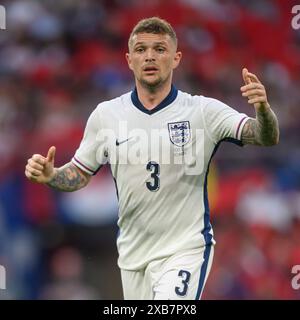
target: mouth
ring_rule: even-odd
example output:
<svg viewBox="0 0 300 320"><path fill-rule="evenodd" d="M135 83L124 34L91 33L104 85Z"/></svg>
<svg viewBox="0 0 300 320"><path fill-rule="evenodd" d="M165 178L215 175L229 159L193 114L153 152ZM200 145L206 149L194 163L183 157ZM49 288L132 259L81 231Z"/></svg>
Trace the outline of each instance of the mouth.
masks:
<svg viewBox="0 0 300 320"><path fill-rule="evenodd" d="M143 68L143 71L149 74L150 74L154 73L158 71L158 68L154 66L147 66Z"/></svg>

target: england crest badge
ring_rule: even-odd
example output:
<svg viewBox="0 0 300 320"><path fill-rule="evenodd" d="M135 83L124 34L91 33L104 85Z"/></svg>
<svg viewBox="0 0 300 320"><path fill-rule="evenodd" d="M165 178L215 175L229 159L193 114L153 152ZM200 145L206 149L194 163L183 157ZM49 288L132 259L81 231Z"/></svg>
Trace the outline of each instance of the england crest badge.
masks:
<svg viewBox="0 0 300 320"><path fill-rule="evenodd" d="M178 122L168 123L168 128L170 140L173 144L179 147L182 147L189 142L191 134L190 125L189 121L180 121L182 122Z"/></svg>

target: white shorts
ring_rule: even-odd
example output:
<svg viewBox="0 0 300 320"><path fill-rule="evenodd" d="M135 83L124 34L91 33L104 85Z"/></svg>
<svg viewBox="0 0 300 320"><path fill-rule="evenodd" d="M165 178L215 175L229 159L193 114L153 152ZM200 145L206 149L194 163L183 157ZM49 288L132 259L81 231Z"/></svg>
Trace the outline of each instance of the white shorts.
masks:
<svg viewBox="0 0 300 320"><path fill-rule="evenodd" d="M211 268L214 251L214 245L210 245L205 247L181 252L167 258L150 262L145 269L132 271L121 269L121 274L124 298L126 300L197 300L201 299L202 292Z"/></svg>

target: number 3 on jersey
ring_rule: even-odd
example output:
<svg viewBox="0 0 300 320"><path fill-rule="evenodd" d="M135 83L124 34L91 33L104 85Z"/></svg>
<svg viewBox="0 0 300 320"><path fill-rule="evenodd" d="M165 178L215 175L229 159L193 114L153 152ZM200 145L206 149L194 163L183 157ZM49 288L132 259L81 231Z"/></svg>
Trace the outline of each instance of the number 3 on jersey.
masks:
<svg viewBox="0 0 300 320"><path fill-rule="evenodd" d="M185 296L187 293L189 283L191 275L192 274L188 271L184 270L180 270L178 274L178 276L182 278L182 287L175 287L175 293L180 296Z"/></svg>
<svg viewBox="0 0 300 320"><path fill-rule="evenodd" d="M151 181L147 182L146 183L147 188L151 191L153 192L158 190L160 186L160 180L159 176L160 172L160 168L159 164L153 161L151 161L147 163L146 169L151 172Z"/></svg>

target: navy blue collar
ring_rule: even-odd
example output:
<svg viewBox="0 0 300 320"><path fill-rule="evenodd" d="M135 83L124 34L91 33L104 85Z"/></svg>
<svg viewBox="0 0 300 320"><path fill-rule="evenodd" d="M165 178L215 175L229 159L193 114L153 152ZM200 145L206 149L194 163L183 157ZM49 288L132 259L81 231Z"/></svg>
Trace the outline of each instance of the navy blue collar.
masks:
<svg viewBox="0 0 300 320"><path fill-rule="evenodd" d="M131 96L132 103L133 103L135 107L136 107L141 111L149 115L151 115L161 110L169 105L176 99L178 92L178 91L174 85L172 83L171 89L169 93L165 99L161 102L154 108L150 110L146 109L141 102L138 97L137 90L136 88L132 91Z"/></svg>

